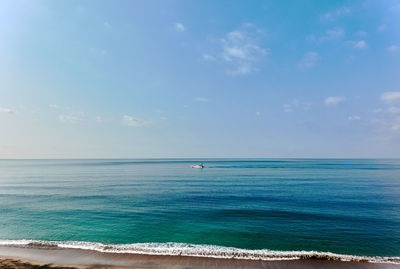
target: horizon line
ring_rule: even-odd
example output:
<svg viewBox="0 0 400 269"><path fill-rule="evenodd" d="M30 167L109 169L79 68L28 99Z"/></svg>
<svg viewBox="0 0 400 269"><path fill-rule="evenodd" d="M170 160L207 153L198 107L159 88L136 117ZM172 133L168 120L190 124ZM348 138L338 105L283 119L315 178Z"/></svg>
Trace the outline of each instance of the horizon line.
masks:
<svg viewBox="0 0 400 269"><path fill-rule="evenodd" d="M126 158L0 158L0 162L2 160L158 160L167 159L184 160L191 159L202 160L225 159L333 159L369 159L392 160L400 160L400 157L203 157L205 158L197 157L153 157L141 158L135 157L131 158L130 157Z"/></svg>

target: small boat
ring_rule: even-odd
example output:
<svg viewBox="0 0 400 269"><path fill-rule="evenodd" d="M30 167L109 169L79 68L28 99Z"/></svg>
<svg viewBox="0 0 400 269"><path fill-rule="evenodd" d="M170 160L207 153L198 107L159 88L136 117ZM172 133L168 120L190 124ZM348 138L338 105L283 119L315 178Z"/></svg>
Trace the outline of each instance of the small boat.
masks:
<svg viewBox="0 0 400 269"><path fill-rule="evenodd" d="M200 164L196 164L191 166L191 168L200 168L200 169L204 168L204 166L201 162Z"/></svg>

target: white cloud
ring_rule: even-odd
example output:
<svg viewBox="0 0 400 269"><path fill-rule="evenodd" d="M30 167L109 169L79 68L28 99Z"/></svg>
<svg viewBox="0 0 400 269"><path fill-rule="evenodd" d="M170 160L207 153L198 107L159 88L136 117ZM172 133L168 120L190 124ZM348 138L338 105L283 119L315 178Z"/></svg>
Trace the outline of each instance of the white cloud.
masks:
<svg viewBox="0 0 400 269"><path fill-rule="evenodd" d="M397 131L395 132L400 131L400 107L398 107L393 106L383 109L378 109L373 112L380 114L379 118L372 119L372 123L376 125L382 131L390 131L388 132Z"/></svg>
<svg viewBox="0 0 400 269"><path fill-rule="evenodd" d="M49 107L55 109L57 109L59 106L55 104L49 104Z"/></svg>
<svg viewBox="0 0 400 269"><path fill-rule="evenodd" d="M381 100L388 105L386 108L380 108L373 111L379 116L371 121L377 128L377 130L381 131L385 135L389 135L393 134L397 138L400 133L400 92L386 92L381 95Z"/></svg>
<svg viewBox="0 0 400 269"><path fill-rule="evenodd" d="M252 65L248 64L242 64L236 67L236 68L231 70L227 70L227 74L234 76L239 75L245 75L253 72L258 71L258 69L253 67Z"/></svg>
<svg viewBox="0 0 400 269"><path fill-rule="evenodd" d="M324 101L325 105L329 106L333 105L337 105L344 102L347 99L344 97L338 96L334 96L332 97L327 97Z"/></svg>
<svg viewBox="0 0 400 269"><path fill-rule="evenodd" d="M317 61L318 61L319 57L318 53L312 51L307 53L303 56L303 57L298 64L298 67L301 68L310 68L316 65Z"/></svg>
<svg viewBox="0 0 400 269"><path fill-rule="evenodd" d="M392 107L387 108L385 112L391 114L396 115L400 115L400 107L396 107L392 106Z"/></svg>
<svg viewBox="0 0 400 269"><path fill-rule="evenodd" d="M368 47L367 43L363 40L359 41L354 43L354 48L361 49L366 49Z"/></svg>
<svg viewBox="0 0 400 269"><path fill-rule="evenodd" d="M392 45L388 47L387 50L388 52L392 52L393 53L399 51L400 47L395 45Z"/></svg>
<svg viewBox="0 0 400 269"><path fill-rule="evenodd" d="M233 61L238 60L252 61L257 59L259 55L267 54L267 50L264 49L257 45L254 39L247 33L244 31L236 30L229 33L222 39L223 47L222 56L225 60L229 62Z"/></svg>
<svg viewBox="0 0 400 269"><path fill-rule="evenodd" d="M343 15L349 14L351 11L351 9L346 7L342 7L334 11L328 12L322 15L321 18L323 20L334 20L334 19Z"/></svg>
<svg viewBox="0 0 400 269"><path fill-rule="evenodd" d="M341 38L344 34L344 30L341 28L336 28L328 30L327 30L324 37L327 40L335 39L337 38Z"/></svg>
<svg viewBox="0 0 400 269"><path fill-rule="evenodd" d="M212 61L216 60L215 57L209 54L203 54L203 56L202 56L204 60L208 61Z"/></svg>
<svg viewBox="0 0 400 269"><path fill-rule="evenodd" d="M176 22L174 25L174 29L179 32L184 32L186 29L184 25L182 23Z"/></svg>
<svg viewBox="0 0 400 269"><path fill-rule="evenodd" d="M83 119L79 117L71 115L59 115L59 119L60 121L74 124L78 123L82 121L83 121Z"/></svg>
<svg viewBox="0 0 400 269"><path fill-rule="evenodd" d="M199 102L207 102L210 100L208 98L204 97L198 97L194 98L194 101Z"/></svg>
<svg viewBox="0 0 400 269"><path fill-rule="evenodd" d="M393 117L391 118L384 118L374 119L373 118L372 123L378 126L381 130L385 131L394 132L392 131L396 132L400 131L400 117Z"/></svg>
<svg viewBox="0 0 400 269"><path fill-rule="evenodd" d="M103 123L104 121L104 119L100 116L96 116L95 119L96 122L99 123Z"/></svg>
<svg viewBox="0 0 400 269"><path fill-rule="evenodd" d="M349 116L348 119L350 121L357 121L361 119L361 117L356 115L351 115L353 116Z"/></svg>
<svg viewBox="0 0 400 269"><path fill-rule="evenodd" d="M385 118L380 118L378 119L373 119L372 122L375 125L382 131L387 131L391 132L392 131L396 131L400 130L400 118L389 119Z"/></svg>
<svg viewBox="0 0 400 269"><path fill-rule="evenodd" d="M292 112L296 109L301 108L306 111L309 110L312 104L313 103L307 102L300 102L299 100L295 99L294 98L291 102L283 105L284 112L288 113Z"/></svg>
<svg viewBox="0 0 400 269"><path fill-rule="evenodd" d="M400 103L400 92L386 92L381 95L381 100L389 104L391 104Z"/></svg>
<svg viewBox="0 0 400 269"><path fill-rule="evenodd" d="M143 127L151 125L153 123L150 121L141 119L126 115L125 114L122 118L122 123L127 126L138 127Z"/></svg>
<svg viewBox="0 0 400 269"><path fill-rule="evenodd" d="M263 48L260 44L260 39L263 35L263 31L254 27L251 23L244 23L241 27L228 33L222 38L218 40L219 47L218 52L213 55L209 54L203 54L203 59L210 60L218 60L224 63L228 66L227 73L231 75L245 75L259 70L255 65L265 56L270 52L267 48Z"/></svg>
<svg viewBox="0 0 400 269"><path fill-rule="evenodd" d="M345 34L345 31L341 28L340 27L336 27L328 30L321 36L318 38L314 36L316 35L311 35L307 38L310 40L315 42L320 43L328 41L335 40L342 38Z"/></svg>
<svg viewBox="0 0 400 269"><path fill-rule="evenodd" d="M396 115L400 115L400 107L392 106L391 106L387 108L381 108L373 110L374 113L387 114Z"/></svg>
<svg viewBox="0 0 400 269"><path fill-rule="evenodd" d="M383 109L381 108L377 108L379 109L375 109L374 108L373 113L379 113L383 112Z"/></svg>
<svg viewBox="0 0 400 269"><path fill-rule="evenodd" d="M261 114L261 112L256 112L256 114L255 112L256 116L260 116Z"/></svg>
<svg viewBox="0 0 400 269"><path fill-rule="evenodd" d="M283 106L284 112L289 113L293 111L292 106L293 105L288 104L284 104Z"/></svg>
<svg viewBox="0 0 400 269"><path fill-rule="evenodd" d="M0 108L0 113L13 114L14 114L14 111L9 108Z"/></svg>

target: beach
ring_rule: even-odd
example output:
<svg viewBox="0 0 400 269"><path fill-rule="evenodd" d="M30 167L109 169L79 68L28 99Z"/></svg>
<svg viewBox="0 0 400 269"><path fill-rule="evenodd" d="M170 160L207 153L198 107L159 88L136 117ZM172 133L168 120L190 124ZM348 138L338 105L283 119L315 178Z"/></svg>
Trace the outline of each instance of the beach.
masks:
<svg viewBox="0 0 400 269"><path fill-rule="evenodd" d="M197 269L216 268L220 269L237 268L245 268L256 269L261 268L288 269L292 268L305 269L332 269L336 268L343 269L389 269L400 268L400 264L386 263L354 262L319 259L310 259L270 261L254 260L228 259L177 256L155 255L122 254L108 253L102 253L88 250L66 249L29 248L13 247L0 247L0 268L36 269L37 268L55 268L62 269L77 268L81 269L86 268L156 268L190 268Z"/></svg>

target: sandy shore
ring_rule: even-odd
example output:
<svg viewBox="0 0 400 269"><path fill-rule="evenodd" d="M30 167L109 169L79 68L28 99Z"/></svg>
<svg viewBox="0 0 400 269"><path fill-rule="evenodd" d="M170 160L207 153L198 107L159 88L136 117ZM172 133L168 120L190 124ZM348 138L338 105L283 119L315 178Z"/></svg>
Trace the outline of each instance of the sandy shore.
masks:
<svg viewBox="0 0 400 269"><path fill-rule="evenodd" d="M133 267L110 266L104 265L63 265L47 264L28 260L14 257L0 257L0 268L3 269L108 269L143 269L145 268Z"/></svg>
<svg viewBox="0 0 400 269"><path fill-rule="evenodd" d="M0 258L0 268L9 269L46 269L50 268L63 269L72 269L75 267L58 266L49 264L45 264L26 260L18 258L10 257L2 257L4 258Z"/></svg>
<svg viewBox="0 0 400 269"><path fill-rule="evenodd" d="M121 254L111 253L103 253L91 250L50 248L34 248L8 247L0 246L0 268L15 269L45 269L49 268L66 269L102 269L109 268L116 269L129 268L133 269L144 268L187 269L191 268L196 269L209 269L213 268L218 269L244 268L255 269L263 268L272 269L379 269L393 269L400 268L399 264L358 262L348 262L342 261L310 259L300 260L266 261L256 260L221 259L198 257L168 256L158 255Z"/></svg>

